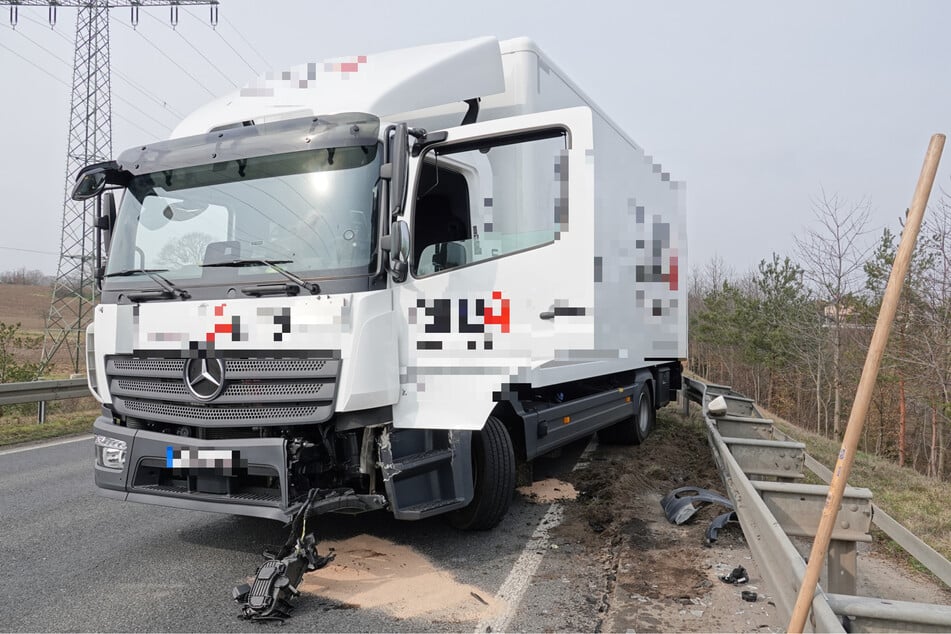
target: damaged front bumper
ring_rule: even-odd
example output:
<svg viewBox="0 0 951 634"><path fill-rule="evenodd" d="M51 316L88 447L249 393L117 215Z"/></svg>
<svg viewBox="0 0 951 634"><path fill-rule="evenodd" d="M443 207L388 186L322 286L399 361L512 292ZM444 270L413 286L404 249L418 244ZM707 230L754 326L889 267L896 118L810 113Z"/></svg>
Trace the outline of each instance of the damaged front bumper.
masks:
<svg viewBox="0 0 951 634"><path fill-rule="evenodd" d="M287 473L286 440L282 438L266 438L210 440L183 437L129 428L114 424L109 418L99 417L94 424L94 435L126 443L125 460L120 469L106 466L97 461L95 469L95 482L101 495L112 498L178 508L266 518L286 522L291 519L304 500L291 499ZM387 500L381 495L357 494L348 488L323 492L320 501L311 506L309 514L329 512L360 512L384 508Z"/></svg>

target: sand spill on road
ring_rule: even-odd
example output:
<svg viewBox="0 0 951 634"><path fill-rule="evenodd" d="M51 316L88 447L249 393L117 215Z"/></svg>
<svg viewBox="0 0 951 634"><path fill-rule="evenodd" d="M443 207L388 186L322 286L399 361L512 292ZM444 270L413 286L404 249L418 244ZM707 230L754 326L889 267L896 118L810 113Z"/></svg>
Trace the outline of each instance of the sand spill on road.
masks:
<svg viewBox="0 0 951 634"><path fill-rule="evenodd" d="M528 497L532 501L538 503L552 503L557 501L570 500L576 499L578 494L576 490L572 484L553 478L546 479L534 482L529 486L520 487L516 490L524 496Z"/></svg>
<svg viewBox="0 0 951 634"><path fill-rule="evenodd" d="M362 535L339 541L325 541L320 544L321 554L332 548L336 554L335 560L325 568L305 575L300 590L358 608L380 609L397 618L424 618L428 620L455 622L478 621L496 613L502 603L490 593L474 586L461 583L449 572L437 569L432 562L411 548L372 536Z"/></svg>

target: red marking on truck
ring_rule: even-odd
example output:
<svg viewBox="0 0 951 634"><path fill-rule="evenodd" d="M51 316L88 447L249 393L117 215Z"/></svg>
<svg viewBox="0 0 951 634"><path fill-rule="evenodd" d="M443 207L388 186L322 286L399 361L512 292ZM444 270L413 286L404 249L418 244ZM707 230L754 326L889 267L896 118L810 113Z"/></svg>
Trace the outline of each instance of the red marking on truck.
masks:
<svg viewBox="0 0 951 634"><path fill-rule="evenodd" d="M226 323L222 324L215 324L213 331L206 333L206 341L210 342L214 341L217 334L231 334L233 331L233 327L232 323Z"/></svg>
<svg viewBox="0 0 951 634"><path fill-rule="evenodd" d="M679 275L678 258L677 256L670 256L669 273L669 290L674 291L678 290Z"/></svg>
<svg viewBox="0 0 951 634"><path fill-rule="evenodd" d="M347 73L358 72L360 65L366 63L368 56L362 55L355 58L356 61L342 62L338 62L325 64L325 71Z"/></svg>
<svg viewBox="0 0 951 634"><path fill-rule="evenodd" d="M500 326L502 334L510 332L510 299L502 299L502 293L499 291L493 291L492 296L492 300L499 300L501 303L501 309L500 314L495 314L492 308L488 306L485 307L484 316L484 323L487 325L491 324Z"/></svg>
<svg viewBox="0 0 951 634"><path fill-rule="evenodd" d="M224 308L226 305L224 302L223 304L217 305L214 308L214 315L219 317L224 315Z"/></svg>

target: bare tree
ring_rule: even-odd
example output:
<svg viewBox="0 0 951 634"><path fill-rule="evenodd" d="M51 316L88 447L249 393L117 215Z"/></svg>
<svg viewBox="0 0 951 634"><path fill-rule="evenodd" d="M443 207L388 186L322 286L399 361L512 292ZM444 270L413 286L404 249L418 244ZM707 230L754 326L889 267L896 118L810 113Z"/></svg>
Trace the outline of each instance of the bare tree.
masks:
<svg viewBox="0 0 951 634"><path fill-rule="evenodd" d="M943 478L945 463L944 431L951 417L951 200L946 194L928 211L918 243L919 258L928 265L922 268L911 318L912 324L908 335L912 340L915 354L907 359L908 363L919 368L915 375L920 381L925 392L922 396L928 404L931 431L928 452L928 474L937 479Z"/></svg>
<svg viewBox="0 0 951 634"><path fill-rule="evenodd" d="M831 330L831 373L833 406L832 419L834 437L841 437L842 427L843 387L842 355L844 346L843 331L852 309L852 300L861 286L861 272L870 248L865 239L869 232L870 203L865 197L854 203L839 198L838 194L829 195L823 188L811 204L816 226L807 229L804 236L796 239L797 251L805 269L805 276L818 296L825 304L825 314Z"/></svg>
<svg viewBox="0 0 951 634"><path fill-rule="evenodd" d="M17 269L6 271L0 274L0 283L22 285L44 285L50 283L50 278L41 271L36 269L28 270L23 266Z"/></svg>
<svg viewBox="0 0 951 634"><path fill-rule="evenodd" d="M183 235L177 242L170 242L164 245L158 255L158 261L163 265L177 268L182 266L199 264L203 261L205 250L208 244L215 241L212 235L200 232L194 232Z"/></svg>

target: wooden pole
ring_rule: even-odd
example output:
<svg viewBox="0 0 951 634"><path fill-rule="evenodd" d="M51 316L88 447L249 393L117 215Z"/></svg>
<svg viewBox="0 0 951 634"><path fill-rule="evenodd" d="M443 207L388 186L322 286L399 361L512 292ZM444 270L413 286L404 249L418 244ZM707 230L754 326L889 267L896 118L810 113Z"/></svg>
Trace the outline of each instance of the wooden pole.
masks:
<svg viewBox="0 0 951 634"><path fill-rule="evenodd" d="M945 135L935 134L931 138L884 296L842 443L815 539L811 551L802 585L799 590L788 631L797 634L802 633L813 601L821 569L827 557L831 535L863 428L890 328L894 319L904 280L908 271L913 250L933 184L945 141Z"/></svg>

